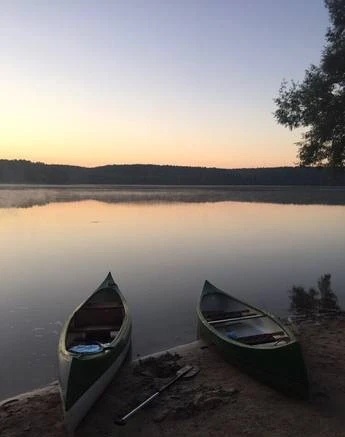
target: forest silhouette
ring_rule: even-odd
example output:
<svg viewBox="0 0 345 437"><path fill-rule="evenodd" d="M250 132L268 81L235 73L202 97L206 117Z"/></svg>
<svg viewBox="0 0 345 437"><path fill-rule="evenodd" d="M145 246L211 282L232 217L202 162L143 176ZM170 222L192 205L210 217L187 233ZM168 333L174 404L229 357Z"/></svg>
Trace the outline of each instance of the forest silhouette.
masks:
<svg viewBox="0 0 345 437"><path fill-rule="evenodd" d="M345 171L341 169L333 169L322 167L284 167L262 168L228 169L163 165L146 165L142 164L130 165L109 165L90 168L78 166L49 164L24 160L0 160L0 183L11 184L128 184L157 185L334 185L345 186Z"/></svg>

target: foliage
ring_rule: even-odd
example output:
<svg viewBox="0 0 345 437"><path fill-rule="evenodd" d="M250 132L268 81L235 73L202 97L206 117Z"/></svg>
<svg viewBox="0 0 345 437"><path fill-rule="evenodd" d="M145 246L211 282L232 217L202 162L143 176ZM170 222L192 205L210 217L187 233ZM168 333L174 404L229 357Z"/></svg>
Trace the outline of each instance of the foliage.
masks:
<svg viewBox="0 0 345 437"><path fill-rule="evenodd" d="M305 72L303 83L283 80L279 92L279 96L274 100L277 106L274 114L277 122L291 129L303 127L308 129L302 134L302 140L296 144L299 146L299 158L302 165L328 165L332 167L343 167L345 163L345 0L325 0L325 4L328 9L331 24L326 34L326 42L319 65L311 65Z"/></svg>
<svg viewBox="0 0 345 437"><path fill-rule="evenodd" d="M190 185L340 185L345 186L345 172L334 177L331 170L327 168L288 167L235 169L227 169L177 166L141 165L110 165L91 168L63 165L50 165L21 160L0 160L0 184L105 184Z"/></svg>
<svg viewBox="0 0 345 437"><path fill-rule="evenodd" d="M318 302L316 298L317 293L313 288L307 291L301 286L293 286L292 290L289 291L290 295L290 311L297 314L312 314L316 312L318 308Z"/></svg>
<svg viewBox="0 0 345 437"><path fill-rule="evenodd" d="M293 286L291 290L289 290L290 298L290 311L297 314L301 314L312 315L319 312L336 311L340 310L336 294L332 291L331 284L331 274L327 273L319 278L318 283L318 289L310 288L308 292L301 286Z"/></svg>
<svg viewBox="0 0 345 437"><path fill-rule="evenodd" d="M331 276L330 274L326 274L320 278L318 282L318 287L320 294L320 305L321 309L326 311L331 310L339 310L338 301L336 294L332 291L331 286Z"/></svg>

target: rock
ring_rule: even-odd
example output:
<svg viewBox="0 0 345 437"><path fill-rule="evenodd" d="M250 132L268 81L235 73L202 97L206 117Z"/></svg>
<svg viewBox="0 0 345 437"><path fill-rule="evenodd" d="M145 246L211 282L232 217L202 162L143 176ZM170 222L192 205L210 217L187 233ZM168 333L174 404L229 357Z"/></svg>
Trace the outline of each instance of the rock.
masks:
<svg viewBox="0 0 345 437"><path fill-rule="evenodd" d="M213 409L220 405L220 404L229 402L231 400L233 403L236 399L236 396L239 392L239 390L235 388L227 390L225 390L222 388L212 388L200 387L199 391L195 394L193 398L192 403L194 410L202 410Z"/></svg>
<svg viewBox="0 0 345 437"><path fill-rule="evenodd" d="M5 410L6 410L11 407L14 403L18 402L18 400L16 397L15 399L11 399L7 401L4 401L1 405L0 403L0 407L4 409Z"/></svg>
<svg viewBox="0 0 345 437"><path fill-rule="evenodd" d="M170 411L169 409L164 409L162 410L157 412L153 418L152 419L153 421L158 423L163 421L166 418Z"/></svg>
<svg viewBox="0 0 345 437"><path fill-rule="evenodd" d="M154 377L157 378L166 378L171 377L176 375L176 372L182 367L176 363L181 357L177 354L172 354L168 352L158 357L149 357L143 360L139 360L138 364L134 367L133 372L134 374Z"/></svg>
<svg viewBox="0 0 345 437"><path fill-rule="evenodd" d="M202 393L198 393L194 396L193 401L193 405L197 408L198 408L202 399L203 395Z"/></svg>
<svg viewBox="0 0 345 437"><path fill-rule="evenodd" d="M189 418L192 414L192 409L184 406L180 406L182 407L177 407L174 412L174 416L173 414L174 419L180 420L181 419L185 419Z"/></svg>
<svg viewBox="0 0 345 437"><path fill-rule="evenodd" d="M239 394L240 390L239 392L239 389L231 389L227 391L229 392L228 393L231 395L235 395Z"/></svg>
<svg viewBox="0 0 345 437"><path fill-rule="evenodd" d="M137 373L138 374L142 376L148 377L152 377L154 376L152 372L148 370L138 370Z"/></svg>
<svg viewBox="0 0 345 437"><path fill-rule="evenodd" d="M212 396L214 397L210 397L203 400L199 403L199 408L209 410L209 409L213 409L217 407L221 404L224 403L224 399L220 397Z"/></svg>

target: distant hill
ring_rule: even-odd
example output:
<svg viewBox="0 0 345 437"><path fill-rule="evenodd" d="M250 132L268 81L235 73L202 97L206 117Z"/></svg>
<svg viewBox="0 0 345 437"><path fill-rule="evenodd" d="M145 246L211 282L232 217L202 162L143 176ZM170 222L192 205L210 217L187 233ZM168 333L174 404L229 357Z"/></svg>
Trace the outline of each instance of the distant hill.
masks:
<svg viewBox="0 0 345 437"><path fill-rule="evenodd" d="M109 165L91 168L66 165L50 165L39 162L33 162L25 160L0 160L0 183L27 184L114 184L173 185L345 185L345 171L325 168L287 167L240 169L227 169L162 165Z"/></svg>

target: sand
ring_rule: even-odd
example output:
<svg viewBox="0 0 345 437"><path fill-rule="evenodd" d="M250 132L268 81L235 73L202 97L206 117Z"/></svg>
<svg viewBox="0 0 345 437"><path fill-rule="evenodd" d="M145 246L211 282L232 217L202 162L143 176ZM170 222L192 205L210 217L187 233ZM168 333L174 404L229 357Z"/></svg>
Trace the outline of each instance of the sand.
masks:
<svg viewBox="0 0 345 437"><path fill-rule="evenodd" d="M168 354L159 354L150 359L125 366L92 409L75 433L76 437L139 436L181 437L185 435L203 437L244 436L267 437L314 436L345 436L345 340L344 335L345 319L303 322L298 329L311 383L311 393L309 401L299 401L288 397L260 383L223 361L212 346L199 341L170 350ZM30 437L58 437L66 435L63 425L61 405L57 383L43 388L0 403L0 436L5 437L21 436ZM200 372L191 379L181 379L163 393L149 406L130 419L125 426L115 425L114 420L127 412L171 379L179 368L187 364L200 368Z"/></svg>

